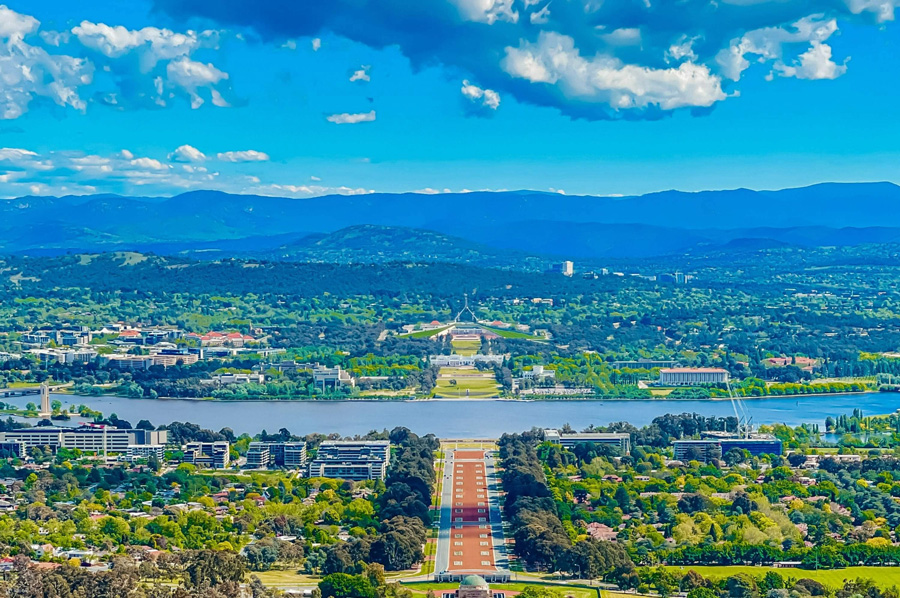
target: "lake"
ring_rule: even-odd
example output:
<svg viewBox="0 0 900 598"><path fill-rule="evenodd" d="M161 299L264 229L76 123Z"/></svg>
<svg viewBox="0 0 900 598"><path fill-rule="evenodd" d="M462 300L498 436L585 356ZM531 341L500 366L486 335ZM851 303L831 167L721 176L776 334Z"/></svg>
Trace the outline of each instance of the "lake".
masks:
<svg viewBox="0 0 900 598"><path fill-rule="evenodd" d="M494 438L505 432L517 432L536 427L559 427L567 423L577 429L619 421L626 421L642 427L661 414L691 412L706 415L725 416L734 415L730 401L621 401L415 401L409 402L361 401L323 402L228 402L173 400L151 400L53 394L67 406L84 404L107 415L114 413L120 418L135 424L144 418L156 425L177 421L188 421L213 430L230 427L237 433L255 434L264 429L272 432L284 427L299 435L317 432L347 435L364 434L371 430L405 426L419 434L431 433L448 438ZM755 424L785 423L791 425L818 423L823 428L825 417L851 413L857 407L867 415L891 413L900 408L900 393L862 393L745 400L745 404ZM22 406L37 397L19 397L7 401Z"/></svg>

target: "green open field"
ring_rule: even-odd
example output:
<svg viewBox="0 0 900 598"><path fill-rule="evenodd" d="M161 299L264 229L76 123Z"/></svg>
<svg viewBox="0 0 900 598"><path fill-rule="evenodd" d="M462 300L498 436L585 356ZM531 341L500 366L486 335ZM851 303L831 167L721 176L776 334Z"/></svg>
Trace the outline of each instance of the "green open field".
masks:
<svg viewBox="0 0 900 598"><path fill-rule="evenodd" d="M454 353L465 356L471 356L477 353L481 346L481 340L453 340L451 343Z"/></svg>
<svg viewBox="0 0 900 598"><path fill-rule="evenodd" d="M526 339L538 342L545 342L547 340L529 333L527 333L512 329L497 328L485 325L481 325L485 330L489 330L504 338Z"/></svg>
<svg viewBox="0 0 900 598"><path fill-rule="evenodd" d="M457 371L463 368L441 368L440 376L435 384L433 396L439 398L466 399L484 399L499 396L500 388L492 372L480 372L474 368L467 370L462 370L466 373L449 373L445 375L444 370ZM456 380L456 385L450 384L450 380Z"/></svg>
<svg viewBox="0 0 900 598"><path fill-rule="evenodd" d="M311 576L297 573L294 568L289 570L274 570L257 572L253 572L266 586L280 588L286 587L307 586L313 586L317 585L321 578L317 576Z"/></svg>
<svg viewBox="0 0 900 598"><path fill-rule="evenodd" d="M448 325L447 327L430 330L418 331L403 335L412 338L429 338L434 336L446 330L450 327Z"/></svg>
<svg viewBox="0 0 900 598"><path fill-rule="evenodd" d="M499 395L500 388L492 371L481 372L474 368L441 368L439 374L433 394L436 398L487 398ZM452 385L450 380L455 380L456 384Z"/></svg>
<svg viewBox="0 0 900 598"><path fill-rule="evenodd" d="M811 570L795 568L779 568L748 566L686 566L684 567L669 567L670 569L685 572L692 569L706 578L720 578L732 576L741 573L746 573L756 577L763 577L767 571L774 571L786 578L791 577L798 579L806 578L813 579L832 588L840 588L844 581L860 578L874 579L880 587L900 586L900 567L849 567L844 569L822 570Z"/></svg>

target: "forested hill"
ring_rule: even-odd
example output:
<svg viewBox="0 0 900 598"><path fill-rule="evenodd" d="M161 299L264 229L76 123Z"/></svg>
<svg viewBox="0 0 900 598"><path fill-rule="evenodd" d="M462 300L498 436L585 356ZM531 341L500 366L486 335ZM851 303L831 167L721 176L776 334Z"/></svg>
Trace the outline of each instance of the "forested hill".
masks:
<svg viewBox="0 0 900 598"><path fill-rule="evenodd" d="M79 288L101 293L114 292L254 295L273 294L310 298L328 293L336 296L387 295L397 297L424 292L439 297L460 297L464 292L497 297L572 297L627 288L659 289L670 284L647 280L629 274L655 275L678 270L694 275L691 286L725 289L739 289L756 294L783 294L788 287L791 292L828 290L895 289L896 270L900 265L900 245L869 245L858 247L809 249L785 248L749 248L741 252L723 251L694 256L608 261L609 271L620 270L626 276L566 277L549 273L459 263L455 264L414 260L369 264L305 263L248 259L227 259L207 261L124 252L43 257L0 256L0 286L18 296L27 296L32 289L39 297L56 288Z"/></svg>
<svg viewBox="0 0 900 598"><path fill-rule="evenodd" d="M288 247L287 255L322 261L381 261L377 252L352 240L360 237L360 226L373 227L363 231L374 244L416 230L422 245L405 248L413 254L421 248L440 261L467 261L474 251L495 254L500 250L583 259L657 256L728 246L731 242L759 247L792 246L807 247L900 241L900 187L887 183L829 184L776 191L731 190L690 193L670 191L635 197L566 196L532 191L494 192L431 195L413 194L378 194L297 199L228 194L212 191L194 191L170 198L142 198L105 195L90 197L27 197L0 202L0 253L36 253L129 250L169 254L211 252L216 255L251 256L257 251L275 257L279 248ZM422 231L450 239L437 253ZM323 236L342 231L338 243L320 244ZM386 254L405 249L394 241Z"/></svg>
<svg viewBox="0 0 900 598"><path fill-rule="evenodd" d="M439 262L462 263L479 266L541 270L546 266L547 258L534 254L508 249L500 249L431 231L401 227L391 227L375 225L356 225L328 234L311 235L271 250L255 252L254 257L274 260L301 261L344 264L355 263L418 262Z"/></svg>
<svg viewBox="0 0 900 598"><path fill-rule="evenodd" d="M617 283L609 278L593 281L569 279L556 275L499 270L460 264L420 263L390 263L377 265L270 262L231 260L204 262L129 253L38 258L11 257L0 260L0 269L3 273L2 286L27 293L32 288L44 295L49 288L81 288L100 293L123 291L158 294L165 293L254 295L271 294L301 297L315 297L327 293L341 297L364 295L398 295L426 292L434 296L459 298L464 292L514 297L521 293L548 297L563 290L613 288Z"/></svg>

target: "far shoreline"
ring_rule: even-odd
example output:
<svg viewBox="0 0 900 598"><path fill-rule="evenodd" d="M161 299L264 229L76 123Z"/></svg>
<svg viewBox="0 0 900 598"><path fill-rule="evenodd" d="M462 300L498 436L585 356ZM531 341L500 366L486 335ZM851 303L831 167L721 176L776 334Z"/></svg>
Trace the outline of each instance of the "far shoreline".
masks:
<svg viewBox="0 0 900 598"><path fill-rule="evenodd" d="M525 403L548 402L633 402L637 403L656 402L674 403L691 402L724 402L731 401L732 397L683 398L649 397L645 398L572 396L558 397L543 396L532 398L506 397L494 397L474 398L470 397L454 398L436 398L432 397L418 398L394 398L390 397L372 398L365 397L357 398L323 399L311 398L285 399L269 398L218 399L213 397L127 397L115 394L83 395L55 391L54 395L69 397L87 397L99 399L105 398L141 401L180 401L226 403L404 403L431 402L520 402ZM814 393L782 395L737 396L733 399L748 400L773 399L794 399L814 397L825 397L839 395L857 395L881 393L877 390L866 390L862 391L847 391L824 393Z"/></svg>

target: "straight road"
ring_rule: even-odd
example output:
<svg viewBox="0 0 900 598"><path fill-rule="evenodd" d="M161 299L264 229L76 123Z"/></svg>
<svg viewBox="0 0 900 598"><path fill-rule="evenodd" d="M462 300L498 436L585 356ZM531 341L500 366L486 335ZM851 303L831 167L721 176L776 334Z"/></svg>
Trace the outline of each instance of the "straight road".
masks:
<svg viewBox="0 0 900 598"><path fill-rule="evenodd" d="M451 444L445 444L444 452L445 456L443 488L441 496L440 519L435 567L436 578L455 578L474 573L491 580L506 575L508 566L503 537L498 489L498 479L495 467L494 451L481 448L459 448Z"/></svg>

